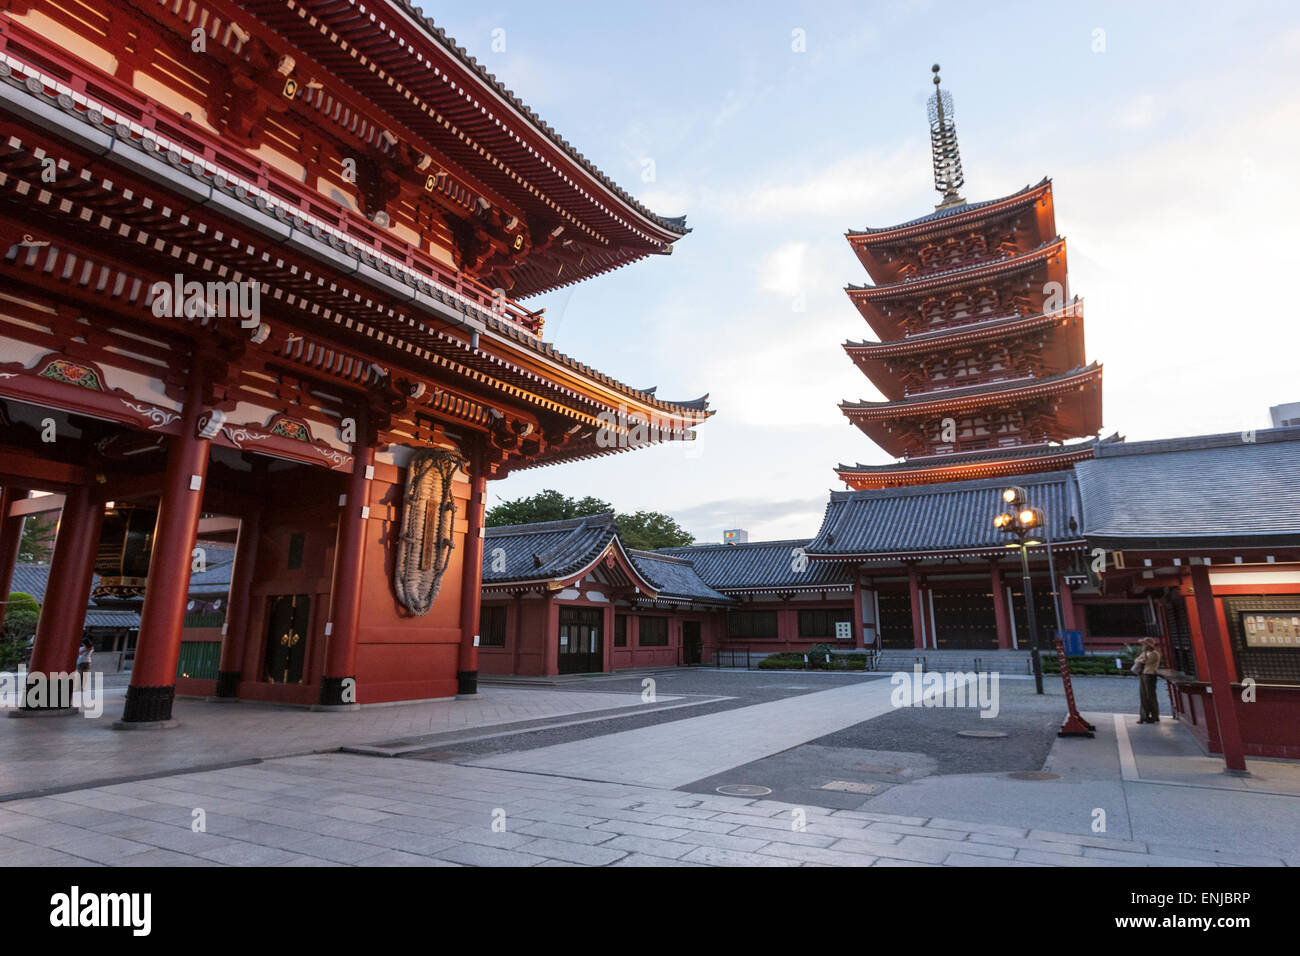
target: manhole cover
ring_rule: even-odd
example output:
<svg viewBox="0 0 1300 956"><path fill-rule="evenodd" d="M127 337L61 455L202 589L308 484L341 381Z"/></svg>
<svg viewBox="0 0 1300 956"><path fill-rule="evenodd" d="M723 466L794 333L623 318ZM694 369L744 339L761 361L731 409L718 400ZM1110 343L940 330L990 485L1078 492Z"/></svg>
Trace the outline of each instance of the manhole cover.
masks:
<svg viewBox="0 0 1300 956"><path fill-rule="evenodd" d="M958 736L974 738L1004 738L1009 735L1004 732L989 730L965 730L957 732Z"/></svg>
<svg viewBox="0 0 1300 956"><path fill-rule="evenodd" d="M1035 771L1017 771L1008 773L1007 776L1012 779L1028 781L1047 781L1061 779L1061 775L1047 772Z"/></svg>
<svg viewBox="0 0 1300 956"><path fill-rule="evenodd" d="M820 788L820 789L870 795L877 793L885 788L882 784L852 782L848 781L831 781Z"/></svg>
<svg viewBox="0 0 1300 956"><path fill-rule="evenodd" d="M738 785L725 785L716 788L717 792L725 795L738 796L764 796L772 793L772 789L757 785L742 784Z"/></svg>

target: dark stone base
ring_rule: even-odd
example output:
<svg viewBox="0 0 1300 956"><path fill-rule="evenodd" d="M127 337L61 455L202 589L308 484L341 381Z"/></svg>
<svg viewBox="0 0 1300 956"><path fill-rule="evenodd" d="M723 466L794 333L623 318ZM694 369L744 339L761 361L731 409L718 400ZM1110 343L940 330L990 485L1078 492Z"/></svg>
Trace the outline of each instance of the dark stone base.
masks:
<svg viewBox="0 0 1300 956"><path fill-rule="evenodd" d="M477 693L478 672L476 671L457 671L457 677L458 685L457 692L457 696L471 696Z"/></svg>
<svg viewBox="0 0 1300 956"><path fill-rule="evenodd" d="M355 678L337 677L323 677L320 690L319 705L323 707L357 707L355 696L356 683ZM352 690L350 696L354 699L344 700L344 681L350 681Z"/></svg>
<svg viewBox="0 0 1300 956"><path fill-rule="evenodd" d="M62 678L34 677L29 674L26 680L20 709L25 712L38 713L60 713L74 711L71 705L75 677L70 675ZM34 706L28 704L36 698L35 690L42 689L44 703Z"/></svg>
<svg viewBox="0 0 1300 956"><path fill-rule="evenodd" d="M121 723L163 723L171 720L175 689L174 685L151 687L139 687L131 685L127 690L123 715Z"/></svg>
<svg viewBox="0 0 1300 956"><path fill-rule="evenodd" d="M218 671L213 697L234 699L237 695L237 688L241 678L241 671Z"/></svg>

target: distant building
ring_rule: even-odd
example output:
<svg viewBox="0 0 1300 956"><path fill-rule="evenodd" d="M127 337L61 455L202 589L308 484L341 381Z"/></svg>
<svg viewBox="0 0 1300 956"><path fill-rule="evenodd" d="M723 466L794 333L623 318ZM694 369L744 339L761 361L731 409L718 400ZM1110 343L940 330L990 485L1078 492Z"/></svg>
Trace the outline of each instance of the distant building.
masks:
<svg viewBox="0 0 1300 956"><path fill-rule="evenodd" d="M1279 428L1300 425L1300 402L1293 402L1271 407L1269 411L1273 428Z"/></svg>
<svg viewBox="0 0 1300 956"><path fill-rule="evenodd" d="M742 544L748 543L748 534L747 530L741 529L723 530L723 543L731 545Z"/></svg>

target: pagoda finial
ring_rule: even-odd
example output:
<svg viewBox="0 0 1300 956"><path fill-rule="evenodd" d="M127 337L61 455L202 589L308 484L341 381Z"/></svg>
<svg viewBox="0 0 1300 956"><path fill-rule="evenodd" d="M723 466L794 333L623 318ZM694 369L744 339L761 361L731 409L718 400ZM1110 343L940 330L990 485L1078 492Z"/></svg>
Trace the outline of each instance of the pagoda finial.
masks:
<svg viewBox="0 0 1300 956"><path fill-rule="evenodd" d="M935 208L942 209L966 202L957 192L964 184L964 180L955 126L952 95L940 88L939 64L935 64L932 68L935 92L928 100L928 116L930 124L935 187L942 195L942 201Z"/></svg>

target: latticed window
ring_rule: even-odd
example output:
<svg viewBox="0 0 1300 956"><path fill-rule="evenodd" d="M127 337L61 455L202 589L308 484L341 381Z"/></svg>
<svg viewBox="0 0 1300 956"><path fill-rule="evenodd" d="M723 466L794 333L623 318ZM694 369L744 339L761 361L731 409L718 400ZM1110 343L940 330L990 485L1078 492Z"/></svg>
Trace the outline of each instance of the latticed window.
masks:
<svg viewBox="0 0 1300 956"><path fill-rule="evenodd" d="M667 646L669 642L668 637L668 619L664 617L651 617L641 616L639 621L638 646L644 647L661 646Z"/></svg>
<svg viewBox="0 0 1300 956"><path fill-rule="evenodd" d="M505 605L488 605L481 608L480 634L480 644L484 647L504 647L506 635L506 613L507 609Z"/></svg>
<svg viewBox="0 0 1300 956"><path fill-rule="evenodd" d="M774 639L778 637L778 626L777 613L773 611L730 611L727 617L727 632L729 638L756 639Z"/></svg>
<svg viewBox="0 0 1300 956"><path fill-rule="evenodd" d="M614 627L614 647L627 647L627 615L616 615Z"/></svg>
<svg viewBox="0 0 1300 956"><path fill-rule="evenodd" d="M810 638L827 639L836 637L836 622L852 622L852 614L850 609L811 609L798 611L798 629L800 638Z"/></svg>

